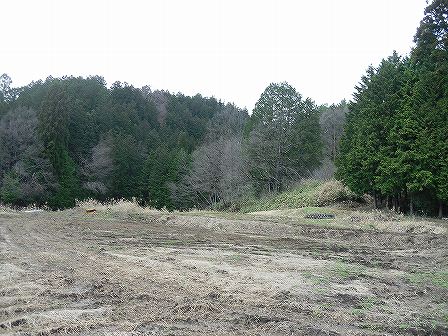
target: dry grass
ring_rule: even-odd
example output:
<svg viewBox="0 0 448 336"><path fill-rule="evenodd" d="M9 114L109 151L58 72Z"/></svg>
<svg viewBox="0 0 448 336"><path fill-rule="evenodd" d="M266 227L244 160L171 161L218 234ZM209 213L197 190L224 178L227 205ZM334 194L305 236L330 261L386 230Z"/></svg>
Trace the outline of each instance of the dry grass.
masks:
<svg viewBox="0 0 448 336"><path fill-rule="evenodd" d="M216 212L170 213L143 208L134 202L120 201L108 204L89 201L78 204L77 208L59 212L0 214L0 332L15 335L258 335L362 335L377 336L381 335L440 334L447 332L448 290L445 286L446 252L446 229L441 222L410 218L386 212L365 211L351 211L344 208L308 208L280 210L247 214L223 214ZM304 215L310 212L333 212L337 217L333 220L304 220ZM86 214L85 209L96 208L96 213Z"/></svg>
<svg viewBox="0 0 448 336"><path fill-rule="evenodd" d="M146 207L139 205L136 199L130 200L123 199L111 200L105 202L101 202L97 200L93 199L88 199L76 202L76 207L83 210L94 209L99 212L125 215L142 214L153 215L154 213L169 212L166 210L157 210L152 208Z"/></svg>
<svg viewBox="0 0 448 336"><path fill-rule="evenodd" d="M341 203L347 206L359 206L359 202L365 202L370 200L361 199L353 193L341 183L335 180L329 180L325 181L319 180L310 179L302 181L296 186L285 192L275 195L268 195L260 199L251 199L244 202L243 203L241 212L249 212L275 210L283 209L319 206L323 206Z"/></svg>
<svg viewBox="0 0 448 336"><path fill-rule="evenodd" d="M349 210L344 206L334 206L332 207L307 207L292 209L274 210L248 213L255 218L262 217L272 218L272 220L282 218L286 220L312 225L328 227L385 232L398 233L422 233L445 234L448 232L448 221L431 218L408 216L387 210ZM321 213L334 215L335 219L306 219L305 216L311 213Z"/></svg>
<svg viewBox="0 0 448 336"><path fill-rule="evenodd" d="M49 211L49 208L45 206L39 206L35 204L31 204L25 207L15 208L8 205L5 205L0 203L0 213L18 213L23 212L42 211Z"/></svg>

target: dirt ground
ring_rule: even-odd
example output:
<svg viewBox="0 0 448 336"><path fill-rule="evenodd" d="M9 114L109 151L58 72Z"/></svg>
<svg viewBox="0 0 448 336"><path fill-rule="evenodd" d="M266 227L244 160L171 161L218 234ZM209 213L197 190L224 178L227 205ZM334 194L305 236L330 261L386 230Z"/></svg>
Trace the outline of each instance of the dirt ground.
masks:
<svg viewBox="0 0 448 336"><path fill-rule="evenodd" d="M66 211L29 213L0 210L0 335L257 335L448 335L448 268L447 221L409 220L403 217L392 218L380 213L366 213L332 209L320 209L337 214L334 220L305 219L304 214L315 209L279 211L241 215L210 213L170 213L150 211L136 211L122 212L104 208L88 215L81 207Z"/></svg>

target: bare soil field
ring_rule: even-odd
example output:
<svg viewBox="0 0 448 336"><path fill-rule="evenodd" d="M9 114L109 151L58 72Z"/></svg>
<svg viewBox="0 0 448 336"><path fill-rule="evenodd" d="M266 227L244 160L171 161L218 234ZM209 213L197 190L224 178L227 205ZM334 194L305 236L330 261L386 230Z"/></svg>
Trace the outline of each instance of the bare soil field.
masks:
<svg viewBox="0 0 448 336"><path fill-rule="evenodd" d="M300 209L247 214L193 213L171 213L139 210L123 212L104 207L89 215L81 208L57 212L41 212L31 213L0 210L0 334L11 335L307 335L448 335L448 267L447 222L410 219L369 212L358 212L334 209ZM304 214L311 211L332 211L336 219L305 219Z"/></svg>

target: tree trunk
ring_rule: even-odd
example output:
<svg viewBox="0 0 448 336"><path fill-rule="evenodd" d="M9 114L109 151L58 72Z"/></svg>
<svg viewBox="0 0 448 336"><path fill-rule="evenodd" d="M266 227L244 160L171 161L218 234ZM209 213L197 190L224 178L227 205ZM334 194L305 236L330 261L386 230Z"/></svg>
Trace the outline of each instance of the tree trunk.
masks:
<svg viewBox="0 0 448 336"><path fill-rule="evenodd" d="M438 217L441 218L443 217L443 204L442 200L439 200L439 212Z"/></svg>
<svg viewBox="0 0 448 336"><path fill-rule="evenodd" d="M384 198L382 194L379 195L379 199L380 207L383 208L384 206Z"/></svg>
<svg viewBox="0 0 448 336"><path fill-rule="evenodd" d="M333 127L333 133L332 150L333 162L337 161L336 160L336 131Z"/></svg>
<svg viewBox="0 0 448 336"><path fill-rule="evenodd" d="M411 216L414 216L414 209L413 198L412 194L409 194L409 212Z"/></svg>
<svg viewBox="0 0 448 336"><path fill-rule="evenodd" d="M399 211L399 197L396 193L393 198L394 204L394 211L398 213Z"/></svg>
<svg viewBox="0 0 448 336"><path fill-rule="evenodd" d="M407 188L405 187L403 194L403 198L402 202L403 212L406 214L410 212L410 208L409 195Z"/></svg>

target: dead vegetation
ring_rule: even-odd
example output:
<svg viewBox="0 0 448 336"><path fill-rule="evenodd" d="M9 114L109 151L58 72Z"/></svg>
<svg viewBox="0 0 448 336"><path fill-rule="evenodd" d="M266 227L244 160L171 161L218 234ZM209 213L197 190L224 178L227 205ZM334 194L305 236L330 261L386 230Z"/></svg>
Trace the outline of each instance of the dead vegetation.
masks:
<svg viewBox="0 0 448 336"><path fill-rule="evenodd" d="M58 212L25 213L0 208L0 334L12 335L269 335L448 335L448 298L447 223L400 216L388 213L352 211L334 208L320 209L310 208L242 214L225 214L213 212L172 213L149 210L128 202L106 205L87 202L74 209ZM333 213L336 219L304 219L306 214L316 212ZM85 209L95 207L96 213L86 213Z"/></svg>

